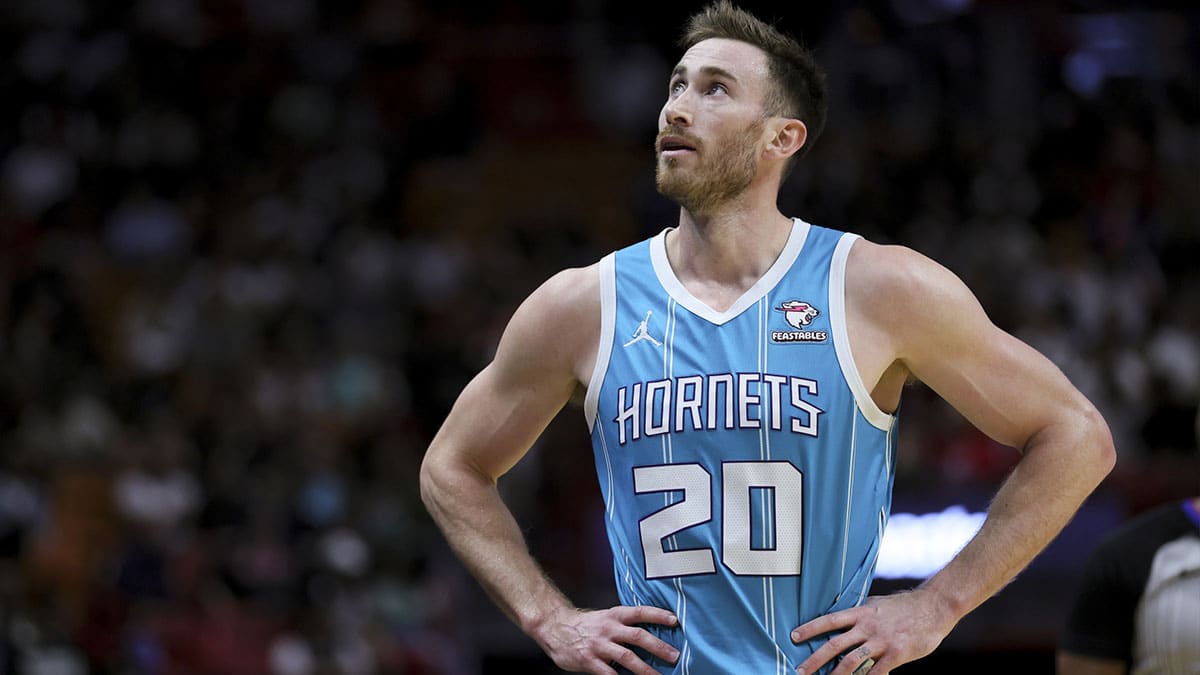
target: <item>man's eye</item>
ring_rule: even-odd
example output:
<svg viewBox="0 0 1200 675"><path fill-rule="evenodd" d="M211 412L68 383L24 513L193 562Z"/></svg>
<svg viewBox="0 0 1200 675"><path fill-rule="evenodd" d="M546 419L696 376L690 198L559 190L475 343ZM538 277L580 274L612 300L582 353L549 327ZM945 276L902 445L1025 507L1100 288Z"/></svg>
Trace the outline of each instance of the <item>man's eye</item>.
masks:
<svg viewBox="0 0 1200 675"><path fill-rule="evenodd" d="M720 93L727 93L727 89L724 84L717 83L713 83L709 88L707 93L711 94Z"/></svg>
<svg viewBox="0 0 1200 675"><path fill-rule="evenodd" d="M677 95L681 93L685 88L685 84L681 81L674 81L670 86L669 92L673 95Z"/></svg>

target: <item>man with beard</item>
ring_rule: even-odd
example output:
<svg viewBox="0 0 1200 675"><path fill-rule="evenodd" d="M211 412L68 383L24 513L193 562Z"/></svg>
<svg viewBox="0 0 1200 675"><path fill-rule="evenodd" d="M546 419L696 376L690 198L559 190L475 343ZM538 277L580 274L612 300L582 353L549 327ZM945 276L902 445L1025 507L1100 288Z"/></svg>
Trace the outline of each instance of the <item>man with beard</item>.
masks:
<svg viewBox="0 0 1200 675"><path fill-rule="evenodd" d="M808 52L773 28L722 1L691 18L658 123L657 184L681 208L678 225L583 269L564 270L533 293L511 318L493 361L466 388L428 450L421 473L422 498L454 549L502 609L564 670L593 673L884 673L931 652L963 616L1003 586L1050 541L1114 463L1108 428L1093 407L1048 360L991 324L970 291L949 271L907 248L880 245L782 215L775 204L785 171L816 138L824 118L823 76ZM997 493L982 530L945 569L911 592L866 598L892 494L896 419L902 388L910 378L924 380L989 436L1024 452L1017 468ZM577 608L555 588L526 549L519 527L497 493L496 481L523 456L551 419L583 387L620 605L596 611Z"/></svg>

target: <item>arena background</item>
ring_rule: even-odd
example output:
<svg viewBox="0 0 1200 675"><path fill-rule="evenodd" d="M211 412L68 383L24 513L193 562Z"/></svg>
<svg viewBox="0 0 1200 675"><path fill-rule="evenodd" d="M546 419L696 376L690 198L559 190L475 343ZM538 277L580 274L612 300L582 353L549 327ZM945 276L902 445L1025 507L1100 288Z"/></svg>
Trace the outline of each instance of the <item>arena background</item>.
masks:
<svg viewBox="0 0 1200 675"><path fill-rule="evenodd" d="M560 3L271 0L13 0L0 14L0 673L551 673L533 643L510 626L453 558L421 506L415 477L423 451L462 386L485 363L516 303L559 267L584 264L673 223L676 209L653 191L651 141L688 3L575 0ZM1083 560L1105 531L1146 507L1200 491L1196 433L1200 362L1200 12L1184 3L879 0L849 4L745 2L745 6L804 38L829 70L830 114L826 132L783 189L784 212L925 252L963 276L996 322L1048 354L1103 411L1117 439L1119 465L1064 534L1020 578L962 623L935 656L897 672L1050 672L1053 648ZM615 601L583 416L568 409L502 485L540 560L574 600L597 607ZM958 505L978 513L1017 455L986 440L919 385L905 395L895 510L923 514ZM913 585L905 579L878 581L878 591Z"/></svg>

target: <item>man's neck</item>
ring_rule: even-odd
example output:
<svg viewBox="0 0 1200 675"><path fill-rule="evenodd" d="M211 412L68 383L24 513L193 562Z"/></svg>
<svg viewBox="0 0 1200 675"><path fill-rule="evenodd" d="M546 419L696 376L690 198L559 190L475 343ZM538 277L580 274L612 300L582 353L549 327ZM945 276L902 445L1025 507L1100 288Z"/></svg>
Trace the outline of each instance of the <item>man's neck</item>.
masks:
<svg viewBox="0 0 1200 675"><path fill-rule="evenodd" d="M723 288L731 292L745 291L764 275L779 256L787 242L792 228L792 220L786 217L772 204L768 207L755 209L744 204L731 204L715 213L696 215L681 208L679 227L668 234L666 241L667 257L678 279L693 292L692 284Z"/></svg>

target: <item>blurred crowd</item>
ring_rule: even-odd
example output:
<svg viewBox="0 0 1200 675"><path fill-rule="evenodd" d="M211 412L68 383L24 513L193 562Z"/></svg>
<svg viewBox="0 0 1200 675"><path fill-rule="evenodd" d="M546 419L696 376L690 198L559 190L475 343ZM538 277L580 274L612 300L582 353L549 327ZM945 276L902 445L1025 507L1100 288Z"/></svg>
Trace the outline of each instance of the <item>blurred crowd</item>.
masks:
<svg viewBox="0 0 1200 675"><path fill-rule="evenodd" d="M0 673L475 673L493 653L523 650L489 633L485 598L450 557L421 506L415 480L422 453L459 390L486 361L516 303L559 267L581 265L674 223L676 209L654 192L651 147L684 10L624 2L488 3L363 0L144 0L128 3L22 0L0 8L0 535ZM785 186L780 204L789 215L919 249L962 275L995 321L1045 353L1106 413L1122 457L1111 486L1133 510L1197 487L1196 412L1200 391L1200 27L1195 10L1060 13L1039 3L881 0L782 16L780 25L804 36L830 73L828 129ZM572 410L503 485L552 574L574 593L602 597L610 570L592 509L598 500L582 418ZM900 483L995 481L1013 460L917 386L905 402ZM746 2L769 19L783 11Z"/></svg>

